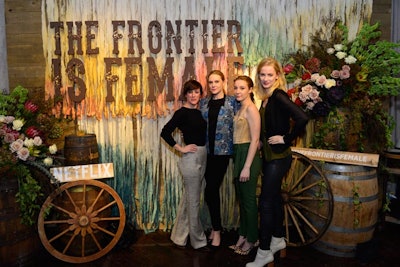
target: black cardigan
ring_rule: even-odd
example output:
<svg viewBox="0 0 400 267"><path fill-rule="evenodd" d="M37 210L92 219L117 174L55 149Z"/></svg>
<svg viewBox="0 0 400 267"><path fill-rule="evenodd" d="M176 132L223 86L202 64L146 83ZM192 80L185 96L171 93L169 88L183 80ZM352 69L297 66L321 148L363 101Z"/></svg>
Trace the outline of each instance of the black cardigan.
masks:
<svg viewBox="0 0 400 267"><path fill-rule="evenodd" d="M282 135L284 140L284 144L271 145L271 148L274 153L282 153L286 149L291 146L293 141L300 135L301 135L309 119L307 114L302 109L289 99L288 95L282 90L276 89L268 100L265 110L265 132L264 134L267 141L269 137L276 135Z"/></svg>

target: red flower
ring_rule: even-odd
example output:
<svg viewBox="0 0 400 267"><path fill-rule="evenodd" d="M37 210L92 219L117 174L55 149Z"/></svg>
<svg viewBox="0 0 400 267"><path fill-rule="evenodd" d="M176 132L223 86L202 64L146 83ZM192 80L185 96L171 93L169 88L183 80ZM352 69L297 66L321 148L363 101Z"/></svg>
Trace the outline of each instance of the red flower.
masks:
<svg viewBox="0 0 400 267"><path fill-rule="evenodd" d="M292 64L288 64L284 66L283 69L283 70L285 74L286 75L292 72L294 68L294 65Z"/></svg>
<svg viewBox="0 0 400 267"><path fill-rule="evenodd" d="M41 135L41 131L34 126L31 126L27 128L26 133L28 137L32 138L36 136L40 136Z"/></svg>
<svg viewBox="0 0 400 267"><path fill-rule="evenodd" d="M29 100L27 101L26 101L24 106L26 110L27 110L33 113L37 111L38 110L38 106Z"/></svg>
<svg viewBox="0 0 400 267"><path fill-rule="evenodd" d="M314 73L319 72L321 64L321 62L317 57L316 59L315 57L310 59L305 62L305 67L309 72Z"/></svg>
<svg viewBox="0 0 400 267"><path fill-rule="evenodd" d="M302 80L307 80L311 79L311 75L310 72L306 72L302 75L301 79L302 77Z"/></svg>
<svg viewBox="0 0 400 267"><path fill-rule="evenodd" d="M299 97L298 96L294 102L295 104L301 107L304 103L301 101Z"/></svg>
<svg viewBox="0 0 400 267"><path fill-rule="evenodd" d="M290 98L291 98L293 94L297 91L297 88L292 88L288 90L287 93Z"/></svg>

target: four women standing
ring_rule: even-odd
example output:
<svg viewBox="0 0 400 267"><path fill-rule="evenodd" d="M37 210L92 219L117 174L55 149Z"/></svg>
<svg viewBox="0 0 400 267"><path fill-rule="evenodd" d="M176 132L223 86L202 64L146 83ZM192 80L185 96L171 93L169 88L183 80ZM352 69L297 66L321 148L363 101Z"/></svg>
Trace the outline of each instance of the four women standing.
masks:
<svg viewBox="0 0 400 267"><path fill-rule="evenodd" d="M245 267L261 267L274 260L273 254L286 247L283 235L283 204L281 194L282 180L290 168L292 159L291 146L293 141L302 133L308 120L306 113L290 100L286 92L286 80L281 65L274 58L264 58L257 67L256 92L262 102L259 112L252 99L253 81L247 76L240 76L235 79L234 86L235 97L226 95L224 91L224 74L217 70L211 71L207 77L210 96L199 100L202 93L201 85L195 81L187 82L184 87L184 93L187 101L183 107L175 113L171 120L166 124L161 134L168 144L183 153L180 166L184 180L185 193L182 199L171 237L175 244L185 245L189 234L193 249L206 246L206 240L199 219L199 207L201 180L205 169L205 178L206 182L205 197L210 213L212 228L209 238L213 247L220 246L222 229L219 190L229 164L230 157L234 154L234 175L236 190L240 206L240 219L239 238L236 244L231 246L237 254L247 255L254 246L258 238L260 242L255 260ZM182 130L186 146L177 145L171 135L175 127ZM262 183L258 209L257 210L256 191L257 181L262 166ZM262 161L259 155L260 147L262 151ZM260 225L258 221L258 211L260 215ZM199 102L200 110L196 109Z"/></svg>

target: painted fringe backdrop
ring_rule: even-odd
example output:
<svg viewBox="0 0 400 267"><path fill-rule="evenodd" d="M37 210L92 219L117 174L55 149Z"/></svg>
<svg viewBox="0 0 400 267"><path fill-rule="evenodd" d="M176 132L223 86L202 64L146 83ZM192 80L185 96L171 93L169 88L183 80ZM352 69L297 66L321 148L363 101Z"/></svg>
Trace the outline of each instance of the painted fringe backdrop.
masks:
<svg viewBox="0 0 400 267"><path fill-rule="evenodd" d="M48 98L55 97L54 59L60 60L61 70L61 95L63 99L62 109L57 111L64 116L76 117L81 130L96 134L101 162L114 162L116 177L109 182L120 195L126 207L128 218L136 227L148 231L171 229L182 192L182 181L177 165L179 157L162 142L159 135L163 126L181 104L178 100L182 84L186 57L194 57L194 70L196 78L205 86L207 71L205 57L213 57L212 68L227 71L227 57L232 56L243 57L243 63L235 65L234 74L246 74L254 78L254 70L259 60L266 56L273 56L279 59L286 53L308 44L310 34L321 26L321 21L326 17L340 17L349 28L349 37L354 36L363 21L369 21L372 10L372 0L350 0L336 1L326 0L274 1L256 0L196 1L176 0L87 0L83 1L65 0L42 0L42 18L43 48L46 64L45 90ZM141 62L130 71L138 76L134 81L133 94L143 93L143 100L139 102L127 102L125 78L128 71L123 64L111 67L111 71L115 78L112 85L112 94L116 100L107 103L106 81L111 77L105 68L104 58L123 58L138 57ZM154 60L160 77L163 72L166 61L170 56L174 59L169 75L173 75L173 89L174 101L166 101L166 91L155 93L156 101L146 101L149 92L148 77L153 75L148 66L147 58ZM232 178L231 164L221 189L222 195L223 225L228 229L238 227L238 217ZM67 88L73 84L66 73L68 62L73 58L79 59L85 70L85 74L77 74L83 81L87 90L83 101L75 105L67 95ZM128 54L128 20L140 21L142 28L143 53ZM227 20L236 20L241 24L240 42L244 53L238 53L237 46L232 54L227 52ZM175 20L183 20L179 33L172 38L181 38L182 53L176 53L176 48L172 42L172 55L166 52L166 40L165 23L171 20L174 31L178 32ZM161 51L155 54L150 52L148 29L152 20L161 23ZM73 22L72 34L82 37L83 54L77 54L75 41L74 53L68 53L67 22ZM220 29L219 45L224 46L224 52L212 53L212 20L222 20L226 22ZM50 26L50 22L63 22L63 27L59 33L61 54L56 55L55 29ZM185 25L185 20L198 20L198 25L191 33ZM98 25L87 32L85 21L97 21ZM125 26L114 30L112 21L125 21ZM209 225L207 210L203 205L202 216L205 224ZM119 34L117 54L113 53L114 37ZM189 34L193 36L194 52L189 53ZM88 47L99 48L97 53L89 54L84 50ZM77 32L76 21L82 22L82 34ZM202 20L207 21L207 33L203 34ZM202 51L204 39L207 43L208 53ZM87 43L88 34L92 34L91 44ZM152 36L153 44L157 39Z"/></svg>

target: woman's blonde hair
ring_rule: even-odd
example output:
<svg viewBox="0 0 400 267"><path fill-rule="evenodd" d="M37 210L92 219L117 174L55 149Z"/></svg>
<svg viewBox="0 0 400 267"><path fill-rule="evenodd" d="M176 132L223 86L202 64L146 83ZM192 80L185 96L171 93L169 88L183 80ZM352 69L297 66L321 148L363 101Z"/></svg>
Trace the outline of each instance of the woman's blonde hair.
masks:
<svg viewBox="0 0 400 267"><path fill-rule="evenodd" d="M255 78L255 92L258 97L262 100L264 100L270 97L276 88L277 89L281 89L285 91L286 93L287 89L287 84L286 80L281 64L275 59L270 57L266 57L260 61L257 67L256 77ZM272 86L270 90L266 91L262 86L259 76L261 69L265 66L272 66L276 72L278 76L278 78Z"/></svg>

